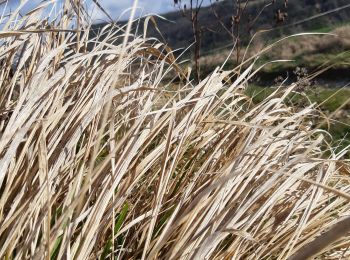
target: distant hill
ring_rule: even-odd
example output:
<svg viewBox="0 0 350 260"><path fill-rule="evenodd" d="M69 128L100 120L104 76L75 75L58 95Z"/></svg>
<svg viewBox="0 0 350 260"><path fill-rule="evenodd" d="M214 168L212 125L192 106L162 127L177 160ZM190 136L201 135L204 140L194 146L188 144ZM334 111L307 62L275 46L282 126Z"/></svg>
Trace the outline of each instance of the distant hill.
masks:
<svg viewBox="0 0 350 260"><path fill-rule="evenodd" d="M250 1L245 12L245 16L241 18L241 26L239 30L242 37L242 43L245 44L255 31L272 29L273 30L265 34L266 39L279 37L282 35L291 34L303 31L320 31L338 24L343 24L350 21L350 0L303 0L289 1L287 8L284 5L284 0L275 0L274 4L264 9L263 6L272 1L260 0ZM202 38L202 50L208 50L222 46L232 42L232 40L229 35L222 27L213 13L213 8L219 14L221 21L230 29L231 17L237 10L236 1L229 0L216 2L212 7L208 7L202 8L199 14L199 19L203 29ZM167 42L173 49L186 47L193 42L192 31L192 27L190 21L184 16L182 12L177 11L163 15L168 20L173 21L171 22L156 18L158 27ZM284 23L277 25L274 19L274 16L278 8L289 15ZM255 22L250 29L246 26L248 19L253 20L261 10L263 10ZM150 25L148 35L151 36L160 37L156 30ZM348 7L335 12L330 11L344 6ZM94 28L103 26L103 24L94 25ZM320 15L328 12L332 12L324 15Z"/></svg>

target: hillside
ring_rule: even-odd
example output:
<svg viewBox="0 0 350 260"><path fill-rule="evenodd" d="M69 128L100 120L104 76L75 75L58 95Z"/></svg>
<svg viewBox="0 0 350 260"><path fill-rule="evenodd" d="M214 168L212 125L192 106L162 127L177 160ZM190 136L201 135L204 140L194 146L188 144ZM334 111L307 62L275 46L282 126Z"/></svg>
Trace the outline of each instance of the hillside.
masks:
<svg viewBox="0 0 350 260"><path fill-rule="evenodd" d="M242 41L244 45L255 32L262 30L272 30L264 34L264 38L269 39L279 37L282 35L291 34L303 31L321 31L350 21L350 5L348 0L312 0L290 1L286 9L284 5L284 0L278 0L272 5L264 9L264 4L270 1L255 0L250 2L245 11L245 16L241 18L243 25L239 28L239 32L243 37ZM213 9L219 15L222 23L228 28L230 28L231 18L237 11L236 1L226 1L217 2L211 7L202 8L199 14L199 19L202 30L202 48L203 52L232 43L232 38L217 20L214 14ZM168 21L156 18L158 27L167 42L173 49L184 48L193 42L191 21L188 20L189 11L184 13L177 11L163 15ZM288 14L286 21L282 24L276 25L274 18L275 12L279 9ZM149 28L148 36L160 37L155 28ZM248 20L253 21L261 10L261 13L254 23L247 29ZM324 14L343 6L349 6L334 13ZM95 26L102 27L103 23ZM319 17L315 16L322 15Z"/></svg>

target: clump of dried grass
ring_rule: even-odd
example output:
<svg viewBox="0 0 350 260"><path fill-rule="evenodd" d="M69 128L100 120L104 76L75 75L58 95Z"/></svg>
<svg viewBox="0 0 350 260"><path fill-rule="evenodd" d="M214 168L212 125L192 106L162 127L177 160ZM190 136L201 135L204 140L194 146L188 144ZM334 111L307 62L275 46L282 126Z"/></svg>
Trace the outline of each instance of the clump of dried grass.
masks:
<svg viewBox="0 0 350 260"><path fill-rule="evenodd" d="M293 90L293 86L275 92L262 103L254 106L241 90L253 73L250 66L232 85L223 83L230 72L213 71L211 75L197 85L186 82L177 89L163 81L163 76L176 69L173 57L160 43L129 35L129 27L121 28L108 26L91 40L86 30L79 31L79 42L70 22L78 16L80 29L86 28L82 7L66 3L64 15L51 22L51 28L42 30L43 20L38 19L41 9L28 14L10 28L5 26L1 34L0 59L2 63L0 95L1 127L0 137L0 256L10 258L95 259L115 256L119 259L222 259L227 258L242 259L287 258L298 252L350 213L350 191L349 164L341 159L343 152L335 154L327 143L328 133L312 128L313 119L317 114L312 105L300 110L285 105L284 100ZM343 236L320 247L311 254L349 257L349 237Z"/></svg>

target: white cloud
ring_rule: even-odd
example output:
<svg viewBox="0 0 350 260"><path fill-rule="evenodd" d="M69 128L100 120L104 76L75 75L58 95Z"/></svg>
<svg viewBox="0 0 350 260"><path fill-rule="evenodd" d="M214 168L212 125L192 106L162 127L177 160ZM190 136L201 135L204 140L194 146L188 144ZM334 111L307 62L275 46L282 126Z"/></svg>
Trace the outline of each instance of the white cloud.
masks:
<svg viewBox="0 0 350 260"><path fill-rule="evenodd" d="M149 14L159 14L177 10L174 6L174 0L139 0L138 3L137 16L141 16ZM133 6L134 0L99 0L99 2L106 10L110 14L113 19L128 19L130 12L130 8ZM85 4L89 7L89 12L93 17L95 21L102 20L106 21L107 17L101 12L96 7L92 0L85 0ZM24 12L29 10L35 7L41 0L27 0L27 4L25 6L22 10ZM20 0L8 0L7 10L11 9L14 10L14 8L18 7ZM204 4L207 5L211 0L204 0ZM183 4L187 2L187 5L189 0L182 0ZM4 10L3 9L4 5L0 7L0 11ZM57 0L58 3L62 2L62 0ZM129 9L129 11L126 10Z"/></svg>
<svg viewBox="0 0 350 260"><path fill-rule="evenodd" d="M137 15L157 14L176 10L173 4L173 0L139 0L138 2ZM122 19L126 19L130 13L130 9L133 5L134 1L132 0L99 0L100 4L106 9L111 16L115 19L119 18L121 16ZM103 18L103 15L98 12L97 17Z"/></svg>
<svg viewBox="0 0 350 260"><path fill-rule="evenodd" d="M158 14L173 11L177 10L176 9L174 5L174 0L140 0L138 1L139 13L145 14L156 13ZM100 0L99 2L108 9L108 10L117 15L119 15L125 10L132 7L134 0ZM203 5L208 5L210 2L210 0L203 0ZM187 7L189 4L189 0L181 0L182 4L183 4L187 3Z"/></svg>

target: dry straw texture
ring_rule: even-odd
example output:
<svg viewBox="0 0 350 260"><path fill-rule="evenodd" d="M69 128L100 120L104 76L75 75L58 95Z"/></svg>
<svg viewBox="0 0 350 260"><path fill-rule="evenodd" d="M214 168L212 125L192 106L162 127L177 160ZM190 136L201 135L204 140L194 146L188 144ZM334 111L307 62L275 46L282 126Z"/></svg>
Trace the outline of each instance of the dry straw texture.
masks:
<svg viewBox="0 0 350 260"><path fill-rule="evenodd" d="M314 118L317 114L312 105L301 110L286 106L284 101L293 90L293 86L275 92L260 104L254 106L242 90L253 73L250 66L233 84L224 83L229 73L216 70L199 84L193 84L182 77L184 83L171 84L163 77L179 72L172 55L160 42L129 34L130 24L122 28L107 26L94 37L88 37L86 12L74 1L66 1L62 13L48 21L39 17L47 3L26 15L3 18L0 52L0 153L0 257L7 259L87 259L106 258L133 259L286 259L296 253L305 253L305 245L324 235L328 235L312 253L331 259L350 258L348 233L332 237L325 233L350 214L350 192L349 163L340 159L345 151L335 154L327 143L329 134L312 128Z"/></svg>

